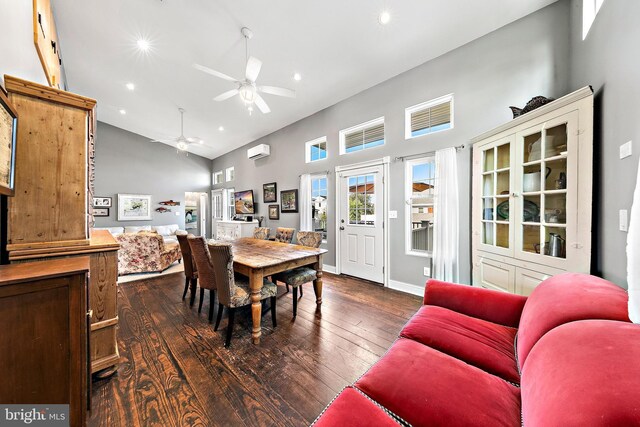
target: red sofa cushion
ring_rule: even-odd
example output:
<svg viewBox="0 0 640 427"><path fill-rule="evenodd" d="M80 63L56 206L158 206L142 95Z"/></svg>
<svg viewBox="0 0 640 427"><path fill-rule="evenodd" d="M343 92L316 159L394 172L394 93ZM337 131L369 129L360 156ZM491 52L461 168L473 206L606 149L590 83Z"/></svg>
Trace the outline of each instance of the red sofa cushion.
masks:
<svg viewBox="0 0 640 427"><path fill-rule="evenodd" d="M399 425L395 420L382 409L373 402L359 392L350 387L342 391L338 396L313 425L317 427L333 427L337 426L350 427L391 426L396 427Z"/></svg>
<svg viewBox="0 0 640 427"><path fill-rule="evenodd" d="M497 377L436 350L412 340L400 338L383 357L354 385L379 403L414 426L520 426L520 396L519 389Z"/></svg>
<svg viewBox="0 0 640 427"><path fill-rule="evenodd" d="M504 326L467 316L441 307L427 305L420 308L399 334L403 337L408 338L419 342L507 380L518 384L520 380L514 350L514 341L517 329Z"/></svg>
<svg viewBox="0 0 640 427"><path fill-rule="evenodd" d="M640 325L606 320L583 320L559 326L542 337L530 353L522 374L522 405L524 425L528 427L579 426L623 426L640 425Z"/></svg>
<svg viewBox="0 0 640 427"><path fill-rule="evenodd" d="M584 274L566 273L547 279L537 286L527 300L521 317L517 343L518 360L522 369L529 353L538 340L551 329L569 322L588 319L604 319L624 321L629 322L627 311L627 293L621 288L612 283L600 278Z"/></svg>

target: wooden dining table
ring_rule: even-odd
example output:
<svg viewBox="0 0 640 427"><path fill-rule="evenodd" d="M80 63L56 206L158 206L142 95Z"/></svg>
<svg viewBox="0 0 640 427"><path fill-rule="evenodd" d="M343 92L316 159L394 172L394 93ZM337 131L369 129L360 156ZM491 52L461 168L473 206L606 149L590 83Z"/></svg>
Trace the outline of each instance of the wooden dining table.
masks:
<svg viewBox="0 0 640 427"><path fill-rule="evenodd" d="M263 284L263 278L298 267L307 266L316 270L317 276L313 283L317 306L322 305L322 275L323 255L328 250L272 241L249 238L241 238L231 242L234 261L234 271L249 277L251 296L251 305L253 326L252 333L253 344L259 344L261 333L261 304L260 295Z"/></svg>

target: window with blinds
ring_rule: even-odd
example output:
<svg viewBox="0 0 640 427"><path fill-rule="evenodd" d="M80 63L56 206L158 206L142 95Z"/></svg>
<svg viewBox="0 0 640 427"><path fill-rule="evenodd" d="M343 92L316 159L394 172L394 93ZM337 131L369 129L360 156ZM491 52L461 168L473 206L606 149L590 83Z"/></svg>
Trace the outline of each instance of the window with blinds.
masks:
<svg viewBox="0 0 640 427"><path fill-rule="evenodd" d="M340 154L350 153L380 146L385 144L385 135L384 116L377 119L340 131L339 135L340 139Z"/></svg>
<svg viewBox="0 0 640 427"><path fill-rule="evenodd" d="M436 132L453 128L453 94L442 97L410 107L405 110L405 138L409 139Z"/></svg>

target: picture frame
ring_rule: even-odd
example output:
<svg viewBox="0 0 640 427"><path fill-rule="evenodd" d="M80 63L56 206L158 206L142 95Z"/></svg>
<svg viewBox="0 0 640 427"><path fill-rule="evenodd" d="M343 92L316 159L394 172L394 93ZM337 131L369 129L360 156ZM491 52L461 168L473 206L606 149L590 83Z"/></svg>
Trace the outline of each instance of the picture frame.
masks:
<svg viewBox="0 0 640 427"><path fill-rule="evenodd" d="M12 197L15 193L15 162L17 135L17 125L18 117L17 112L9 100L7 95L2 87L0 87L0 194Z"/></svg>
<svg viewBox="0 0 640 427"><path fill-rule="evenodd" d="M281 191L280 195L281 199L281 213L298 213L298 189L293 189L291 190L287 190Z"/></svg>
<svg viewBox="0 0 640 427"><path fill-rule="evenodd" d="M117 221L151 220L151 195L129 194L118 194L118 214Z"/></svg>
<svg viewBox="0 0 640 427"><path fill-rule="evenodd" d="M93 197L92 202L92 206L97 208L98 207L102 208L103 207L112 207L112 197L103 197L97 196L99 197Z"/></svg>
<svg viewBox="0 0 640 427"><path fill-rule="evenodd" d="M269 183L263 184L263 202L266 203L273 203L277 202L277 184L276 182L273 182Z"/></svg>
<svg viewBox="0 0 640 427"><path fill-rule="evenodd" d="M110 213L109 211L110 211L109 207L94 207L93 212L93 216L96 217L108 217Z"/></svg>
<svg viewBox="0 0 640 427"><path fill-rule="evenodd" d="M268 206L269 219L272 220L279 220L279 205L277 204L273 204Z"/></svg>

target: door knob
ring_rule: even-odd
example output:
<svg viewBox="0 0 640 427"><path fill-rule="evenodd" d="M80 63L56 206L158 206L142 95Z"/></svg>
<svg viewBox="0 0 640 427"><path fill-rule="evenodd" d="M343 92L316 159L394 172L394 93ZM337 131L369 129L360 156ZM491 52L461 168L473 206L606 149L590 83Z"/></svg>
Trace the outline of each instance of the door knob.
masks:
<svg viewBox="0 0 640 427"><path fill-rule="evenodd" d="M342 232L344 230L344 226L340 226L339 230L340 229Z"/></svg>

